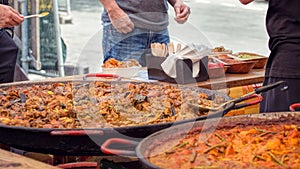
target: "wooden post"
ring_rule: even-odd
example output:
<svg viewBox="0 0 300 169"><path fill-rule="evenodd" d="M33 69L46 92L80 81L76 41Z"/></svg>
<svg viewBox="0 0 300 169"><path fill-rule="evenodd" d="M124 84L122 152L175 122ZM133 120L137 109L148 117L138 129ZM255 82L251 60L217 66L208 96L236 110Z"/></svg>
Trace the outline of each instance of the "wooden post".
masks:
<svg viewBox="0 0 300 169"><path fill-rule="evenodd" d="M32 47L31 45L32 53L32 54L35 58L36 62L34 63L37 70L40 70L41 68L40 48L40 19L37 17L31 19L31 29L30 27L31 33L31 41ZM38 0L31 0L31 4L30 2L31 8L31 13L34 14L39 13L39 7L40 1Z"/></svg>
<svg viewBox="0 0 300 169"><path fill-rule="evenodd" d="M19 37L20 39L21 33L21 27L20 26L16 26L14 32L15 32L15 36ZM19 1L17 0L13 0L13 4L12 4L14 9L17 9L15 10L20 11L19 6Z"/></svg>

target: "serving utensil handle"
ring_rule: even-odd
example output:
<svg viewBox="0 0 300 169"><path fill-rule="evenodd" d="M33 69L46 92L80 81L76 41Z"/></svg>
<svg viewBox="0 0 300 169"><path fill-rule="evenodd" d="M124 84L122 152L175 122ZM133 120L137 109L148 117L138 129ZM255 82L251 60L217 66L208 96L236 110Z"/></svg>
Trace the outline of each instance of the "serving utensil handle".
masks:
<svg viewBox="0 0 300 169"><path fill-rule="evenodd" d="M255 89L255 93L258 94L263 93L261 92L265 92L274 88L282 84L286 84L286 82L284 81L279 81L265 86L263 86L259 88Z"/></svg>
<svg viewBox="0 0 300 169"><path fill-rule="evenodd" d="M239 98L238 98L231 100L235 103L238 103L242 101L246 100L250 98L255 94L259 94L263 92L265 92L274 88L282 84L284 84L287 82L283 81L279 81L274 83L258 88L255 89L255 90L244 95Z"/></svg>
<svg viewBox="0 0 300 169"><path fill-rule="evenodd" d="M24 16L24 19L26 19L34 17L39 17L39 14L34 14L32 15Z"/></svg>

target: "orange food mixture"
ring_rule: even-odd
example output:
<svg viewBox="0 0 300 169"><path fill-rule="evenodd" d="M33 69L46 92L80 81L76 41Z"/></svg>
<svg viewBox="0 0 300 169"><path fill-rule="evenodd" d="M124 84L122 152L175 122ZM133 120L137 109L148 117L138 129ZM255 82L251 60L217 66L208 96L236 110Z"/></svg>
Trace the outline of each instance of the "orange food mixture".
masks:
<svg viewBox="0 0 300 169"><path fill-rule="evenodd" d="M139 65L138 61L137 61L133 59L132 59L125 61L119 61L113 58L108 59L105 63L104 61L104 64L101 66L104 68L124 68L136 66L140 66Z"/></svg>
<svg viewBox="0 0 300 169"><path fill-rule="evenodd" d="M200 141L200 136L199 132L194 132L182 139L176 146L164 151L160 154L149 158L149 161L158 166L165 169L209 169L213 168L220 169L239 169L243 168L252 169L286 169L284 168L296 169L300 168L300 135L299 126L292 124L279 124L275 125L263 125L242 127L238 126L231 129L226 128L217 130L211 134L207 141Z"/></svg>
<svg viewBox="0 0 300 169"><path fill-rule="evenodd" d="M122 66L122 62L117 60L113 58L108 59L106 62L103 62L105 63L101 66L104 68L117 68L122 67L121 64Z"/></svg>

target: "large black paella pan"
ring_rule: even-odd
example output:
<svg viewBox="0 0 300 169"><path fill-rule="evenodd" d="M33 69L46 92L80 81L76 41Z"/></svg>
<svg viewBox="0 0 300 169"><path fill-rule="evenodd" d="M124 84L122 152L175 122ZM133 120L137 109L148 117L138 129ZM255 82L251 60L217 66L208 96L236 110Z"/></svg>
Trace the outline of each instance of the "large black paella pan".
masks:
<svg viewBox="0 0 300 169"><path fill-rule="evenodd" d="M136 82L105 81L83 80L77 80L75 81L37 82L16 83L0 85L0 143L24 150L46 153L65 155L101 155L100 145L109 138L113 137L126 138L138 140L147 136L159 130L175 125L187 122L202 120L211 117L215 117L222 116L230 110L235 108L235 101L224 105L219 111L210 112L191 106L186 103L198 104L206 106L217 106L231 99L223 93L202 88L188 87L167 84ZM248 106L244 104L241 106Z"/></svg>

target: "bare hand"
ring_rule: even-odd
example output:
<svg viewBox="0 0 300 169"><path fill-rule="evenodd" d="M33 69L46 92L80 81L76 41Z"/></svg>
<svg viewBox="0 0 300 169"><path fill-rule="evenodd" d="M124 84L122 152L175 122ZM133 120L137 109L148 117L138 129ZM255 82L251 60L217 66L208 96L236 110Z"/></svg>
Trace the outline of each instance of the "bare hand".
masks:
<svg viewBox="0 0 300 169"><path fill-rule="evenodd" d="M131 32L133 30L134 26L133 22L131 21L129 17L124 11L120 9L116 9L116 10L111 11L108 13L112 24L117 30L119 32L125 34Z"/></svg>
<svg viewBox="0 0 300 169"><path fill-rule="evenodd" d="M18 12L11 7L6 5L1 5L0 3L0 28L11 27L19 25L20 23L24 21L24 16L23 16Z"/></svg>
<svg viewBox="0 0 300 169"><path fill-rule="evenodd" d="M186 22L191 12L189 7L181 1L177 1L174 5L173 7L175 11L175 20L180 24L182 24Z"/></svg>
<svg viewBox="0 0 300 169"><path fill-rule="evenodd" d="M253 0L240 0L241 3L245 5L249 3L253 2Z"/></svg>

